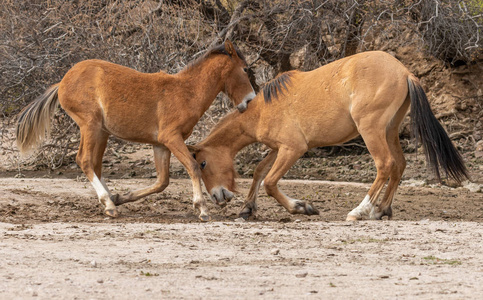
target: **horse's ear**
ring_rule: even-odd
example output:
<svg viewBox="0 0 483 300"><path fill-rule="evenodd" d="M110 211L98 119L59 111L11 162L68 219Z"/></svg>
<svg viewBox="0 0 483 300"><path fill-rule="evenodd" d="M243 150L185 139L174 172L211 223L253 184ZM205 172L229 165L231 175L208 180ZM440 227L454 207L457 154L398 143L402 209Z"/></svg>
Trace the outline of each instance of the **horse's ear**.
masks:
<svg viewBox="0 0 483 300"><path fill-rule="evenodd" d="M230 57L236 57L237 55L236 49L235 48L231 41L227 39L224 44L226 52L228 53Z"/></svg>

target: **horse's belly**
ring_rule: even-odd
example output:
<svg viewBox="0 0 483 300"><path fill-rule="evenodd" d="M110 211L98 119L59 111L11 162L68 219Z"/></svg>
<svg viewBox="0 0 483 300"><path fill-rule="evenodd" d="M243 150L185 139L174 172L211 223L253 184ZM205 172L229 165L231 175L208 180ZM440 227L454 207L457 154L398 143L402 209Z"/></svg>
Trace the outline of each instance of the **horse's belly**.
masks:
<svg viewBox="0 0 483 300"><path fill-rule="evenodd" d="M158 131L156 123L149 122L145 119L139 118L133 118L128 116L118 117L107 115L104 119L104 126L106 130L111 134L122 139L135 142L146 143L156 143L157 139Z"/></svg>
<svg viewBox="0 0 483 300"><path fill-rule="evenodd" d="M340 144L352 139L359 135L355 124L348 114L347 116L339 116L336 118L328 118L325 116L314 118L312 122L309 121L303 130L307 140L309 148L326 146Z"/></svg>

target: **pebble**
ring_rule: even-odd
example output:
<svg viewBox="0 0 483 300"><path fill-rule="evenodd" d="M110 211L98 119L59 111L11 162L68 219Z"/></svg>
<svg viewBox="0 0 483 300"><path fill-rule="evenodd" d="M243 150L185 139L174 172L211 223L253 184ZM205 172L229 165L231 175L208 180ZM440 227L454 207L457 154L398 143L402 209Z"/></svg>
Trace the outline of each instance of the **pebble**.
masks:
<svg viewBox="0 0 483 300"><path fill-rule="evenodd" d="M96 268L97 267L97 263L94 259L93 261L90 262L92 263L90 263L92 267Z"/></svg>
<svg viewBox="0 0 483 300"><path fill-rule="evenodd" d="M276 249L272 249L270 253L273 255L279 255L280 251L280 249L274 248Z"/></svg>
<svg viewBox="0 0 483 300"><path fill-rule="evenodd" d="M241 217L234 220L236 222L245 222L247 221L243 218Z"/></svg>
<svg viewBox="0 0 483 300"><path fill-rule="evenodd" d="M99 279L98 278L97 283L101 283L100 284L104 282L104 280L103 279Z"/></svg>
<svg viewBox="0 0 483 300"><path fill-rule="evenodd" d="M297 278L305 278L308 274L308 272L302 272L295 275Z"/></svg>

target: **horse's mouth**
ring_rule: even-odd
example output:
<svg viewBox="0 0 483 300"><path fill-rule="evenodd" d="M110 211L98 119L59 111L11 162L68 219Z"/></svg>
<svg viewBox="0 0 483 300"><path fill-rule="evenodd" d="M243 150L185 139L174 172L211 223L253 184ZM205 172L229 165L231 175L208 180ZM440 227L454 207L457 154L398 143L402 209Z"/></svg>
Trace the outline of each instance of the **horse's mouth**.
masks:
<svg viewBox="0 0 483 300"><path fill-rule="evenodd" d="M248 107L248 103L252 101L255 97L256 96L255 92L252 92L246 96L245 97L240 104L237 105L237 108L240 113L242 113L246 111Z"/></svg>
<svg viewBox="0 0 483 300"><path fill-rule="evenodd" d="M222 187L216 187L218 188L213 188L211 191L211 198L213 202L221 207L225 207L229 201L230 202L233 199L234 195L233 193Z"/></svg>

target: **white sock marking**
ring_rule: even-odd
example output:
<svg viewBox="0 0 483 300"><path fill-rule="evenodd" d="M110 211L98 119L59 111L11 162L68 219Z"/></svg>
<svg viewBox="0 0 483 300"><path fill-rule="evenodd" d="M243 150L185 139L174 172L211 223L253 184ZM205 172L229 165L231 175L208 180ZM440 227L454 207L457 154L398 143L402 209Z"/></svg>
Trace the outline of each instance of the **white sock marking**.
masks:
<svg viewBox="0 0 483 300"><path fill-rule="evenodd" d="M106 197L109 198L109 193L106 189L102 183L94 173L93 179L91 183L96 191L96 192L98 196L99 200L106 198Z"/></svg>
<svg viewBox="0 0 483 300"><path fill-rule="evenodd" d="M363 216L367 216L374 211L374 206L370 201L370 196L368 195L366 195L362 202L355 208L349 213L349 215L361 217Z"/></svg>

